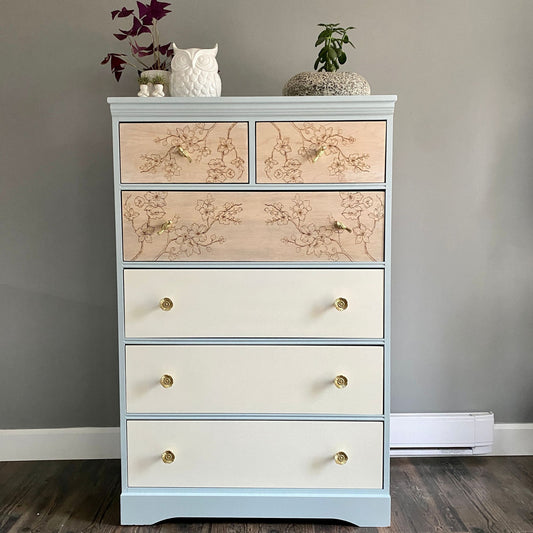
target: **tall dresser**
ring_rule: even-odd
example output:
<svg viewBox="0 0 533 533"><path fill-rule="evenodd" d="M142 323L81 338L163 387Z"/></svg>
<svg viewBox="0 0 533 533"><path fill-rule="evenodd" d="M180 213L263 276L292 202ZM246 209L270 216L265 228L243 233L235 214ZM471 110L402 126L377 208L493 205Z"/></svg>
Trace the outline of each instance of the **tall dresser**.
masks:
<svg viewBox="0 0 533 533"><path fill-rule="evenodd" d="M122 474L121 515L122 524L150 524L173 517L319 519L340 519L361 526L387 526L390 520L389 447L390 258L392 118L396 96L360 97L110 98L113 127L116 223Z"/></svg>

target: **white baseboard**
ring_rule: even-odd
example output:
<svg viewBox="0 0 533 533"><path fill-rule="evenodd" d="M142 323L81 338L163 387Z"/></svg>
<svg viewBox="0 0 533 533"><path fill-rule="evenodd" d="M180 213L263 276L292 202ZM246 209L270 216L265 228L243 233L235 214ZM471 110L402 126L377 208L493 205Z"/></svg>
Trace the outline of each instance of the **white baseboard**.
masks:
<svg viewBox="0 0 533 533"><path fill-rule="evenodd" d="M75 459L111 459L120 457L120 445L119 428L68 428L44 429L0 430L0 461L60 460ZM495 424L493 450L489 455L533 455L533 422L522 424ZM427 445L427 438L421 440L419 432L418 442L404 440L403 444L419 450L411 450L410 456L421 456L428 455L423 446ZM450 448L445 455L454 455L454 450ZM463 454L460 448L456 448L456 454ZM397 415L391 415L393 420Z"/></svg>
<svg viewBox="0 0 533 533"><path fill-rule="evenodd" d="M88 428L21 429L9 430L0 430L0 461L60 460L75 459L103 459L120 457L120 433L118 427L108 427L100 428L90 427Z"/></svg>
<svg viewBox="0 0 533 533"><path fill-rule="evenodd" d="M495 424L494 429L494 442L492 455L533 455L533 423L511 424Z"/></svg>

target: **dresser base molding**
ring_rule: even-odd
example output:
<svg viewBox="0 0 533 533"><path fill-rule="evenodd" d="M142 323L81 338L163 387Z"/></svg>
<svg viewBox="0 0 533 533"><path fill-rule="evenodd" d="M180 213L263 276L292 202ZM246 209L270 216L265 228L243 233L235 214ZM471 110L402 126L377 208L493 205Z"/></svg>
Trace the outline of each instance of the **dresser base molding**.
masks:
<svg viewBox="0 0 533 533"><path fill-rule="evenodd" d="M263 491L232 492L212 489L209 493L196 491L175 493L166 493L149 491L143 492L124 492L121 496L121 525L150 525L160 521L175 518L231 518L242 519L249 518L260 519L264 518L291 519L333 519L342 520L361 527L387 527L390 523L390 496L386 494L364 494L350 495L344 494L322 495L318 492L304 493L288 491L267 494Z"/></svg>

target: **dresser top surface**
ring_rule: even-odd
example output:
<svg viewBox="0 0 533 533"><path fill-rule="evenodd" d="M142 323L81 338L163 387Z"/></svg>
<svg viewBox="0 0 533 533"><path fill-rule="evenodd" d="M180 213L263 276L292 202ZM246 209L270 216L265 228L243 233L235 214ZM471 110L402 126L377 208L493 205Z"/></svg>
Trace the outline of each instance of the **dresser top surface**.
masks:
<svg viewBox="0 0 533 533"><path fill-rule="evenodd" d="M153 98L125 97L111 97L107 99L113 116L140 116L163 117L177 113L184 114L193 112L198 113L228 114L233 112L237 112L257 117L264 115L286 112L301 114L312 113L362 114L366 115L375 114L392 114L397 99L396 95L371 95L369 96L258 96L234 97L175 97Z"/></svg>
<svg viewBox="0 0 533 533"><path fill-rule="evenodd" d="M140 98L136 96L130 97L108 97L107 101L111 104L129 104L134 103L142 105L150 105L194 103L200 102L207 103L212 103L217 102L221 104L236 103L290 103L294 104L309 103L320 103L347 102L365 104L363 103L394 102L397 100L397 95L355 95L353 96L232 96L210 97L165 97L161 100L154 98Z"/></svg>

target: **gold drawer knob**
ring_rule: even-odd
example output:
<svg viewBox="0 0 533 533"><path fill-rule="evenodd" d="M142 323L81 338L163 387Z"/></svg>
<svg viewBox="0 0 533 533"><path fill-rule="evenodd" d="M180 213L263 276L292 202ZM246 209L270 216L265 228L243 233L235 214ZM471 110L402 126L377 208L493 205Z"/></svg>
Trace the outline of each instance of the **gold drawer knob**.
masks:
<svg viewBox="0 0 533 533"><path fill-rule="evenodd" d="M348 457L346 453L342 451L340 451L335 454L334 459L337 464L342 465L346 464L348 461Z"/></svg>
<svg viewBox="0 0 533 533"><path fill-rule="evenodd" d="M183 148L184 147L178 146L177 149L178 154L181 156L186 158L189 162L190 164L192 161L192 159L188 151Z"/></svg>
<svg viewBox="0 0 533 533"><path fill-rule="evenodd" d="M170 298L166 297L165 297L161 299L159 303L160 308L164 311L170 311L173 307L173 302Z"/></svg>
<svg viewBox="0 0 533 533"><path fill-rule="evenodd" d="M345 230L349 232L350 233L352 233L352 229L348 227L343 223L339 221L335 221L334 223L334 227L339 230Z"/></svg>
<svg viewBox="0 0 533 533"><path fill-rule="evenodd" d="M348 383L348 378L343 375L339 375L335 377L334 381L334 385L339 389L341 389L347 387Z"/></svg>
<svg viewBox="0 0 533 533"><path fill-rule="evenodd" d="M348 302L347 299L340 297L334 301L334 306L338 311L342 311L346 310L348 306Z"/></svg>
<svg viewBox="0 0 533 533"><path fill-rule="evenodd" d="M173 378L171 375L165 374L160 378L160 383L162 387L167 389L172 387L174 382Z"/></svg>
<svg viewBox="0 0 533 533"><path fill-rule="evenodd" d="M317 151L315 156L312 161L314 163L323 155L327 148L327 147L328 146L324 145L320 147L319 147Z"/></svg>
<svg viewBox="0 0 533 533"><path fill-rule="evenodd" d="M165 231L167 230L172 226L173 222L172 220L169 220L167 221L161 225L161 229L156 233L159 235L160 235Z"/></svg>
<svg viewBox="0 0 533 533"><path fill-rule="evenodd" d="M170 464L174 462L175 458L175 454L170 450L166 450L161 454L161 458L164 463L166 464Z"/></svg>

